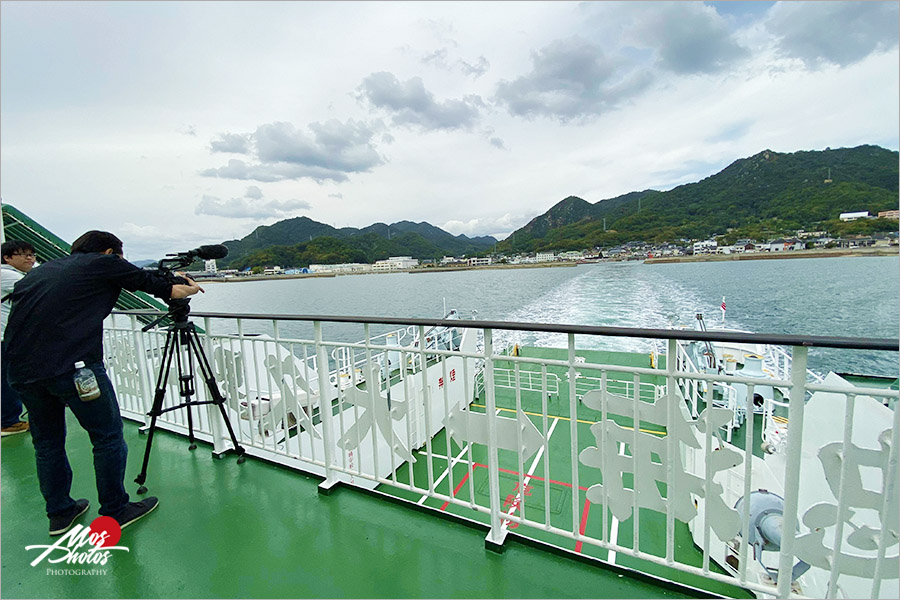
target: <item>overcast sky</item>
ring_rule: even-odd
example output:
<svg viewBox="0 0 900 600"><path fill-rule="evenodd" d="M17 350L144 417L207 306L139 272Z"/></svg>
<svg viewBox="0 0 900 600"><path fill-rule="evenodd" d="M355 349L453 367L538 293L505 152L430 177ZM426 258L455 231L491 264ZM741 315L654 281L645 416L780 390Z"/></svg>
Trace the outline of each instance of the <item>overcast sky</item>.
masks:
<svg viewBox="0 0 900 600"><path fill-rule="evenodd" d="M245 236L257 226L300 215L338 227L407 220L429 222L456 234L505 236L570 194L593 202L636 190L667 189L712 175L734 161L766 149L785 152L875 144L897 150L900 104L897 2L364 2L4 2L0 3L0 189L3 198L69 242L88 229L110 230L124 239L127 258L137 260Z"/></svg>

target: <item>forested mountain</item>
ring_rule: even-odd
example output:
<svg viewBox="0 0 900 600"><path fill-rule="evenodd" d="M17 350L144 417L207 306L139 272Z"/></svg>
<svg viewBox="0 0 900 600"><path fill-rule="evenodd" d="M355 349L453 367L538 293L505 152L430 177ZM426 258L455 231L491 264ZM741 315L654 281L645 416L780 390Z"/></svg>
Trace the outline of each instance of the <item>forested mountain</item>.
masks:
<svg viewBox="0 0 900 600"><path fill-rule="evenodd" d="M838 219L841 212L868 211L872 214L898 208L898 152L867 144L855 148L784 153L766 150L748 158L737 160L722 171L696 183L682 185L665 192L646 190L592 203L573 196L564 199L498 244L497 251L514 252L544 250L563 250L615 245L630 241L664 242L687 238L704 238L732 230L728 237L766 238L799 229L839 231L843 228L864 226L841 223ZM896 229L896 221L866 223L869 228Z"/></svg>
<svg viewBox="0 0 900 600"><path fill-rule="evenodd" d="M311 263L330 264L348 262L370 263L393 256L410 256L421 259L430 259L448 255L476 254L493 247L498 241L489 236L470 238L464 235L455 236L426 222L417 223L402 221L391 224L377 223L361 229L347 227L338 229L305 217L299 217L280 221L268 226L261 226L242 239L223 242L229 249L228 257L219 261L221 267L242 268L248 266L277 265L301 267Z"/></svg>

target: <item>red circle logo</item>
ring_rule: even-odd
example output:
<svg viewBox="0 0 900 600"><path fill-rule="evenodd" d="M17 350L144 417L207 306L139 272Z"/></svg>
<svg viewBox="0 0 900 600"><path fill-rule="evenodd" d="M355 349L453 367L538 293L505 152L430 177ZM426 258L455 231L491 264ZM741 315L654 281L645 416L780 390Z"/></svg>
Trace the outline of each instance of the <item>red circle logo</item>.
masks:
<svg viewBox="0 0 900 600"><path fill-rule="evenodd" d="M93 536L95 534L99 535L106 534L105 538L101 544L101 547L114 546L121 539L121 528L117 521L113 518L108 516L100 516L91 523L90 528Z"/></svg>

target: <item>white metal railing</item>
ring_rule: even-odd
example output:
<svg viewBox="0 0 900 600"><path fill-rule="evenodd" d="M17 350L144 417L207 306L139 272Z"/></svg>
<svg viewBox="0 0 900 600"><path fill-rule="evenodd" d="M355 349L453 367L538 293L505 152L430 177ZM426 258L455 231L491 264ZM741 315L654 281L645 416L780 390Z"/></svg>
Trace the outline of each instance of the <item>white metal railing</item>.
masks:
<svg viewBox="0 0 900 600"><path fill-rule="evenodd" d="M590 351L575 350L575 335L607 334L614 328L581 328L532 324L536 331L556 330L567 335L568 345L550 357L511 356L494 351L494 331L514 325L463 321L443 325L457 328L458 342L446 348L387 344L385 334L371 335L371 325L398 321L331 317L275 317L212 314L199 316L202 344L226 401L227 413L247 454L323 476L322 487L343 484L421 495L420 502L487 524L489 545L502 545L507 533L524 525L553 535L559 545L615 563L652 564L670 569L668 579L682 581L687 574L773 596L834 596L857 581L866 582L865 597L896 597L897 537L898 419L884 404L899 397L895 389L853 386L838 380L807 382L805 341L791 346L793 372L776 381L699 371L679 352L677 339L666 340L668 361L664 369L592 362ZM146 423L166 331L141 332L134 314L109 320L105 332L106 359L124 416ZM732 396L724 408L715 406L713 390L747 386L745 414L751 414L755 385L772 384L786 391L791 426L774 455L753 456L760 432L755 432L753 419L744 420L744 446L734 446L721 436L720 427L735 418ZM787 575L773 582L754 556L753 494L764 489L783 497L783 530L798 534L784 536L778 549L764 548L765 564L786 575L802 559L814 567L793 581ZM210 442L217 454L231 448L221 417L209 404L161 414L157 426L185 434L189 409L196 438ZM361 341L329 340L324 331L332 321L357 323ZM335 385L329 357L352 356L349 385ZM286 321L312 322L314 339L284 336ZM477 365L483 365L484 409L474 402ZM164 407L178 406L177 385L169 377ZM409 319L416 338L425 340L427 323ZM689 525L693 544L681 539L676 519ZM245 324L252 320L255 330L267 323L269 334L245 334ZM615 330L615 335L669 335L665 332ZM387 371L383 356L397 352L398 366ZM197 400L209 399L203 384L197 383ZM708 408L696 415L698 393ZM835 507L826 514L815 506L824 503ZM821 449L808 447L811 439L821 441ZM714 561L729 573L724 575L711 566Z"/></svg>
<svg viewBox="0 0 900 600"><path fill-rule="evenodd" d="M531 392L545 392L552 397L558 397L560 392L560 377L553 373L543 373L539 371L516 369L506 369L494 366L494 387L508 389ZM484 374L482 369L476 372L474 397L479 397L485 390Z"/></svg>

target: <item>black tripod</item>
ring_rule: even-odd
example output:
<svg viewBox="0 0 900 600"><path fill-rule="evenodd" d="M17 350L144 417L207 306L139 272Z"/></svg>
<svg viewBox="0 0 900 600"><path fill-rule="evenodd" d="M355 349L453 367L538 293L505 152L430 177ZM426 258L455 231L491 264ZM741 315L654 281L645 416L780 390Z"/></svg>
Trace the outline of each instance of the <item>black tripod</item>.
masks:
<svg viewBox="0 0 900 600"><path fill-rule="evenodd" d="M136 493L142 494L146 492L145 482L157 417L167 412L188 406L187 414L190 446L189 451L197 448L194 437L192 412L189 407L210 404L217 405L224 421L234 448L227 451L238 454L238 463L243 463L245 459L245 450L238 442L224 406L225 399L220 392L208 360L205 354L194 325L187 317L190 311L188 299L177 299L166 301L170 308L169 312L141 329L144 333L166 318L171 318L173 323L168 330L157 380L153 404L149 414L151 421L141 471L135 479L140 486ZM168 377L174 357L177 366L179 383L179 395L185 399L180 405L162 409ZM194 379L194 360L195 356L211 400L203 401L194 401L190 398L195 394ZM182 358L185 352L186 360Z"/></svg>

